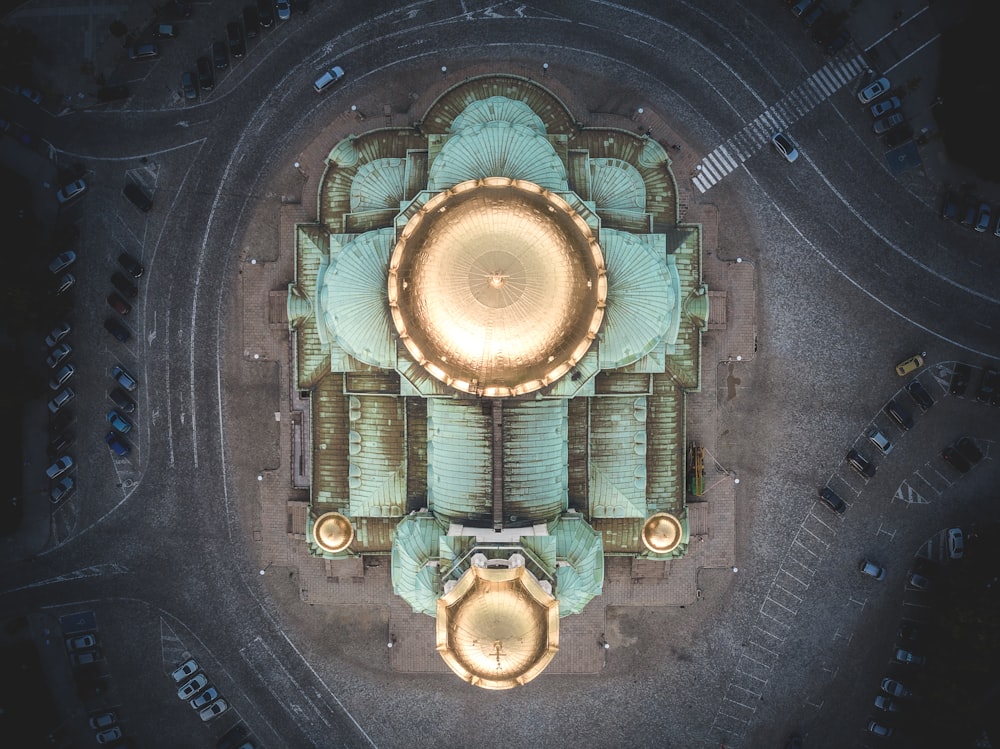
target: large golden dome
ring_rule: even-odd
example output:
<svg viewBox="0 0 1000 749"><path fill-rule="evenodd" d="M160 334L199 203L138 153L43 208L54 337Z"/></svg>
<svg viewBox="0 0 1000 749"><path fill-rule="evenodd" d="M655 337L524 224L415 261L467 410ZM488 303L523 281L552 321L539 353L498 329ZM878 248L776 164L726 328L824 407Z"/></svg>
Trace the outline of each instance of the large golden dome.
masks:
<svg viewBox="0 0 1000 749"><path fill-rule="evenodd" d="M455 587L438 600L437 617L437 649L454 673L474 685L491 689L507 689L530 681L546 667L558 651L559 629L558 601L544 590L525 567L473 567L464 574Z"/></svg>
<svg viewBox="0 0 1000 749"><path fill-rule="evenodd" d="M393 252L389 265L388 296L395 328L412 356L435 377L459 390L486 396L512 396L541 389L566 373L586 353L597 333L603 317L607 286L603 256L590 226L561 197L527 181L493 177L465 182L430 198L408 221Z"/></svg>

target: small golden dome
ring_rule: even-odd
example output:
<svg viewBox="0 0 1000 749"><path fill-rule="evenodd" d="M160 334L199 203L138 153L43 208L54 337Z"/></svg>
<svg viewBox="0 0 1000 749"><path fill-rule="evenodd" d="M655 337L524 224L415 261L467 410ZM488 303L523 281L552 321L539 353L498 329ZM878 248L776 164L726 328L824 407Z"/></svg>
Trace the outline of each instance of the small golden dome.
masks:
<svg viewBox="0 0 1000 749"><path fill-rule="evenodd" d="M313 538L315 543L327 552L336 553L345 550L352 542L354 538L354 529L349 519L340 513L336 512L328 512L317 518L313 526Z"/></svg>
<svg viewBox="0 0 1000 749"><path fill-rule="evenodd" d="M389 305L396 330L412 357L433 376L460 391L498 397L517 395L540 389L567 373L590 348L603 318L607 287L603 256L590 226L563 198L533 183L506 178L495 177L464 182L432 197L408 220L390 259L388 286Z"/></svg>
<svg viewBox="0 0 1000 749"><path fill-rule="evenodd" d="M437 633L437 649L452 670L471 684L490 689L508 689L528 682L541 673L558 651L559 627L558 601L543 589L527 568L521 567L472 567L464 574L455 587L438 600L436 629Z"/></svg>
<svg viewBox="0 0 1000 749"><path fill-rule="evenodd" d="M653 514L644 524L642 531L642 540L647 549L657 554L665 554L674 550L681 542L683 535L683 528L681 523L674 515L664 512Z"/></svg>

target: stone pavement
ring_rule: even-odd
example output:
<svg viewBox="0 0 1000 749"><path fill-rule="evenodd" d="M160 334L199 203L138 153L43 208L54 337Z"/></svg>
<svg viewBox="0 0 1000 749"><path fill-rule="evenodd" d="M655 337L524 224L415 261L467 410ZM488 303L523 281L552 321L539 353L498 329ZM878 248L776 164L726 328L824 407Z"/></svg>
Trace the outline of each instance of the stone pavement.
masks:
<svg viewBox="0 0 1000 749"><path fill-rule="evenodd" d="M338 115L297 159L296 193L281 198L277 255L269 258L253 249L241 260L243 366L277 366L280 386L280 450L273 467L258 473L259 512L252 530L262 571L273 567L297 568L301 599L311 604L380 606L388 609L387 652L390 667L397 671L446 673L449 669L435 651L435 619L414 612L392 592L388 557L332 561L310 557L304 544L308 495L308 401L300 401L292 386L291 345L284 304L287 285L294 277L294 224L316 221L316 191L330 147L348 134L382 124L383 115L393 127L409 127L431 100L456 81L450 75L434 89L425 92L407 113L384 113L376 124L368 115L348 110ZM604 668L606 654L604 642L615 648L615 633L609 630L608 607L688 605L698 599L698 570L734 566L736 477L716 462L720 396L724 398L725 374L735 363L752 361L755 351L756 268L751 262L717 256L719 214L711 203L694 203L689 176L695 158L688 165L683 145L674 166L684 222L703 226L703 275L713 303L709 329L703 336L702 388L687 397L687 438L707 448L705 501L688 504L692 542L685 558L667 562L636 561L628 557L606 557L605 590L578 615L560 619L560 651L547 670L552 673L594 673ZM651 113L644 113L643 121L600 114L600 125L668 134L668 128ZM575 98L549 75L543 82L572 106ZM574 109L584 124L597 124L587 113ZM529 67L514 65L507 72L525 75ZM486 70L462 70L460 76L475 75ZM365 104L361 112L378 109Z"/></svg>

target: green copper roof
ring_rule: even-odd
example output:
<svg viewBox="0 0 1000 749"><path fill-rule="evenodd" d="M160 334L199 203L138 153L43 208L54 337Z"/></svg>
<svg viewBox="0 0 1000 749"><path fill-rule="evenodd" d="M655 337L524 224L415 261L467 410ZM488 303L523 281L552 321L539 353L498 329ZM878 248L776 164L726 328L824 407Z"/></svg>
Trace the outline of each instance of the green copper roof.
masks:
<svg viewBox="0 0 1000 749"><path fill-rule="evenodd" d="M553 530L557 540L558 558L566 563L557 566L557 583L555 593L559 603L561 617L580 612L593 597L600 595L603 587L604 573L603 546L601 536L577 513L567 513L559 518Z"/></svg>
<svg viewBox="0 0 1000 749"><path fill-rule="evenodd" d="M646 497L646 397L617 396L594 398L591 402L590 427L590 515L594 517L643 517L647 516Z"/></svg>
<svg viewBox="0 0 1000 749"><path fill-rule="evenodd" d="M435 617L440 588L437 567L427 565L438 560L438 548L442 529L431 513L415 513L405 517L397 526L391 556L391 569L394 592L405 600L415 611Z"/></svg>
<svg viewBox="0 0 1000 749"><path fill-rule="evenodd" d="M545 126L542 120L525 102L501 96L495 96L472 102L454 119L449 129L450 133L456 133L472 125L494 122L504 122L513 125L522 125L529 128L542 135L546 134Z"/></svg>
<svg viewBox="0 0 1000 749"><path fill-rule="evenodd" d="M350 395L348 402L348 418L350 429L348 436L348 483L350 494L349 516L389 517L402 515L406 504L406 466L404 442L404 401L397 398Z"/></svg>
<svg viewBox="0 0 1000 749"><path fill-rule="evenodd" d="M402 158L382 158L360 165L350 188L350 204L352 212L357 212L390 208L397 210L404 197L404 191L406 160Z"/></svg>
<svg viewBox="0 0 1000 749"><path fill-rule="evenodd" d="M491 419L485 414L479 401L432 398L428 400L427 419L427 476L429 509L443 518L457 522L475 520L486 521L492 517L492 482Z"/></svg>
<svg viewBox="0 0 1000 749"><path fill-rule="evenodd" d="M503 410L503 466L504 510L508 520L515 517L519 523L528 520L547 520L566 510L568 501L567 482L567 405L564 399L535 401L516 401L505 404Z"/></svg>
<svg viewBox="0 0 1000 749"><path fill-rule="evenodd" d="M639 170L622 159L589 159L591 173L590 180L590 197L598 209L644 212L646 208L646 195L645 184Z"/></svg>

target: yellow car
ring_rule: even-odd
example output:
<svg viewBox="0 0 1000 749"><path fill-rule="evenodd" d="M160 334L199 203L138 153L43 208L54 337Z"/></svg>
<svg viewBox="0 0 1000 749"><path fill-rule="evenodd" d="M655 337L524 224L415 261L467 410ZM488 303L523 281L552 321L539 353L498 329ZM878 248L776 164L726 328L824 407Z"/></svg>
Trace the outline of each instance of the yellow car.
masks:
<svg viewBox="0 0 1000 749"><path fill-rule="evenodd" d="M925 352L920 353L902 361L896 365L896 373L900 376L904 376L920 368L924 363Z"/></svg>

